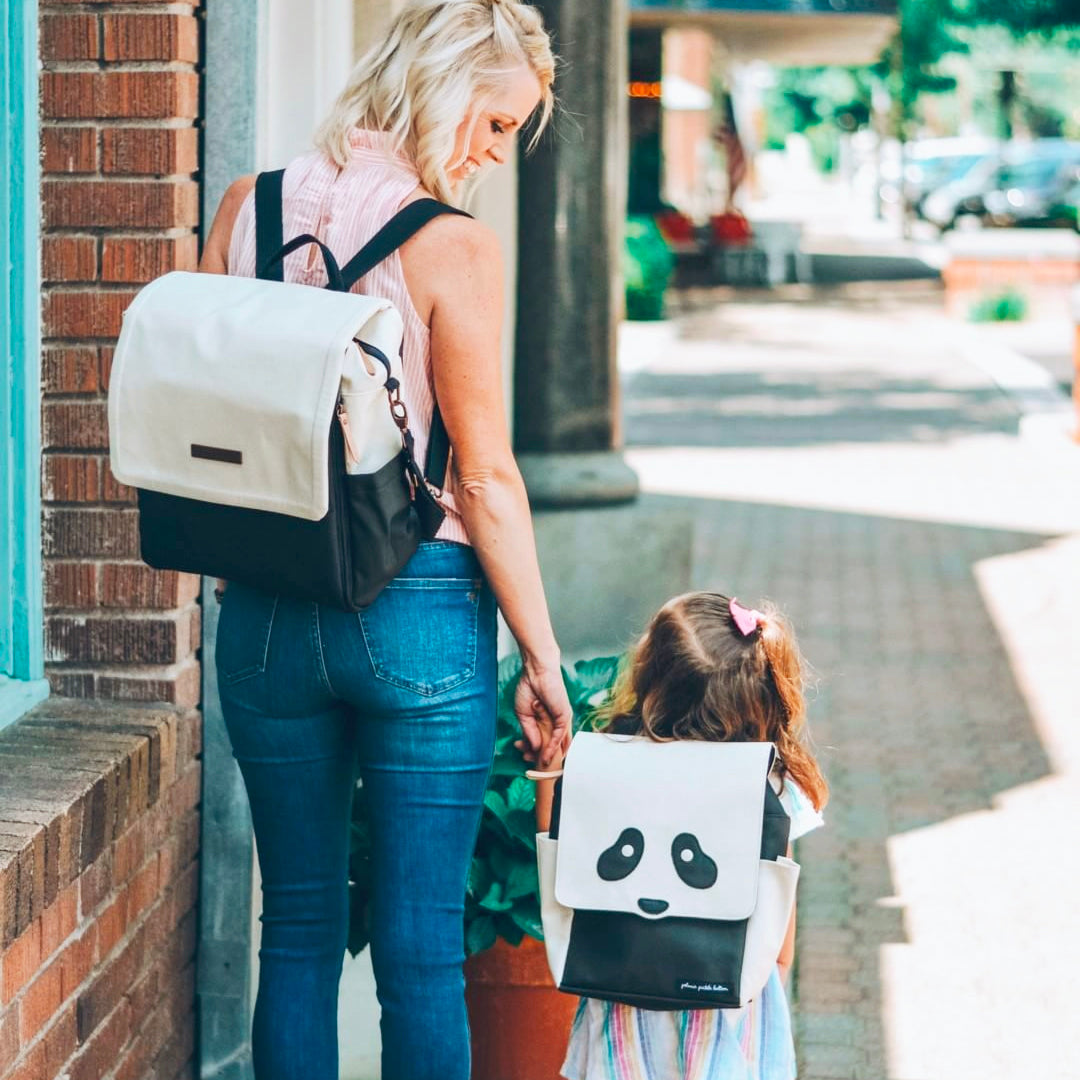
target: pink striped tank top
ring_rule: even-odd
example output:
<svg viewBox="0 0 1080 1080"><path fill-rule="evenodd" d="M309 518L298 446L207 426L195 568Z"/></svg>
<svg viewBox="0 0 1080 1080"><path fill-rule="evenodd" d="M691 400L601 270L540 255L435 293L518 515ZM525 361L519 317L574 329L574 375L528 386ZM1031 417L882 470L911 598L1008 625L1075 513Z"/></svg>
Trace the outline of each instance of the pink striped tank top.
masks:
<svg viewBox="0 0 1080 1080"><path fill-rule="evenodd" d="M284 240L306 232L321 238L343 266L393 215L419 185L418 174L406 156L390 154L384 133L354 128L350 135L351 159L342 169L320 150L296 158L286 167L283 184ZM399 256L396 251L357 283L355 292L387 298L395 305L403 318L403 396L408 409L419 462L424 462L435 398L431 362L429 329L414 309L404 278ZM234 226L228 254L228 273L242 276L256 275L254 191L243 202ZM287 256L284 262L285 281L322 287L327 280L321 256L313 245ZM469 544L468 534L460 514L454 509L452 469L448 469L444 502L448 512L436 538Z"/></svg>

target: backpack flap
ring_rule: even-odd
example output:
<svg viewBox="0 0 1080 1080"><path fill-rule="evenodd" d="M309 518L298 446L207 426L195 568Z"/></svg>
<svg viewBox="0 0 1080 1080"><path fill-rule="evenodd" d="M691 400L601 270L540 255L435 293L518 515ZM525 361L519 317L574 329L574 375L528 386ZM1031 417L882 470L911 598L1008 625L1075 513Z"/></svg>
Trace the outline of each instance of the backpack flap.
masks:
<svg viewBox="0 0 1080 1080"><path fill-rule="evenodd" d="M771 743L655 742L646 738L581 732L574 739L564 766L555 885L556 901L570 909L629 913L646 918L677 917L717 920L744 920L753 914L758 896L765 794L773 747Z"/></svg>
<svg viewBox="0 0 1080 1080"><path fill-rule="evenodd" d="M126 311L114 358L109 391L110 464L117 479L130 486L217 504L269 511L318 522L326 515L329 506L328 437L342 390L349 390L358 406L365 395L379 393L385 413L370 434L380 445L374 449L363 441L363 428L353 434L365 447L368 468L390 460L401 448L400 437L388 416L383 387L387 374L383 363L365 364L354 338L367 342L399 364L402 318L388 300L245 277L173 271L146 285Z"/></svg>

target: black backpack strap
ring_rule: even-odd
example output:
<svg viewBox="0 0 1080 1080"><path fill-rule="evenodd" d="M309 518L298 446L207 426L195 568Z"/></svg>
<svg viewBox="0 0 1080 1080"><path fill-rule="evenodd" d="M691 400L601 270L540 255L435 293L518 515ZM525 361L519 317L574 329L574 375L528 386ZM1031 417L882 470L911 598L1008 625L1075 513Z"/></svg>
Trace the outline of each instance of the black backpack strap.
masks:
<svg viewBox="0 0 1080 1080"><path fill-rule="evenodd" d="M411 202L389 220L353 258L341 268L347 290L385 259L434 218L447 214L472 217L466 212L434 199L426 198Z"/></svg>
<svg viewBox="0 0 1080 1080"><path fill-rule="evenodd" d="M426 225L437 217L447 214L471 217L468 213L434 199L426 198L408 204L384 225L371 239L340 271L346 290L351 287ZM445 487L450 448L449 438L437 404L433 412L424 472L432 484L439 488Z"/></svg>
<svg viewBox="0 0 1080 1080"><path fill-rule="evenodd" d="M283 247L283 226L282 193L284 169L258 174L255 187L256 261L256 277L266 280L284 281L284 269L283 260L272 261Z"/></svg>

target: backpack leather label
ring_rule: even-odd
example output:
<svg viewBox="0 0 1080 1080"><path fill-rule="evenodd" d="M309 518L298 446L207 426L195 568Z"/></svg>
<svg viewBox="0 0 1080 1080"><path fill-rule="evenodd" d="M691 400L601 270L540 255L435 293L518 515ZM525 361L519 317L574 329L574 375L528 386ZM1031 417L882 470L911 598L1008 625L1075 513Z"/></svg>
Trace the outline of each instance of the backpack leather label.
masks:
<svg viewBox="0 0 1080 1080"><path fill-rule="evenodd" d="M239 465L243 464L243 456L241 451L192 443L190 448L191 456L198 459L210 460Z"/></svg>

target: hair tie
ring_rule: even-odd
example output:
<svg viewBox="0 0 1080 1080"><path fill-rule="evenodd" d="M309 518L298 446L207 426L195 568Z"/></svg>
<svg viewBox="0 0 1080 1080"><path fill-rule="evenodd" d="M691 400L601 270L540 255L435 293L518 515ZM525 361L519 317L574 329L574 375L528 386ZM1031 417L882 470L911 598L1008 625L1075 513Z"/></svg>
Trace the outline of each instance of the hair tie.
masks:
<svg viewBox="0 0 1080 1080"><path fill-rule="evenodd" d="M749 636L755 632L765 621L765 615L756 609L749 609L741 605L733 596L729 602L729 611L737 628L744 637Z"/></svg>

